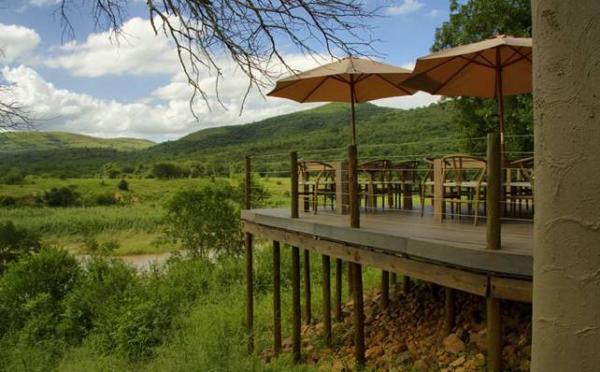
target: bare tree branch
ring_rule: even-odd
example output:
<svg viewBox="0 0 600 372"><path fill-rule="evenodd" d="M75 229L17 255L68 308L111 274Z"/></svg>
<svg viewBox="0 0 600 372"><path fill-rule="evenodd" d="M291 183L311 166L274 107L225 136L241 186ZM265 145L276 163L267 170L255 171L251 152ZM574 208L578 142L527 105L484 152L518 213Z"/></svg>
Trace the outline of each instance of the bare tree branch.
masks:
<svg viewBox="0 0 600 372"><path fill-rule="evenodd" d="M153 29L157 33L163 33L173 41L182 70L194 91L189 106L193 109L197 96L209 105L209 95L199 84L200 71L206 71L216 76L215 95L219 104L223 105L219 97L219 82L223 77L222 67L217 61L220 56L228 56L248 78L248 85L244 95L243 106L252 88L256 88L261 93L281 72L277 65L282 66L288 71L293 71L284 55L291 50L315 57L324 49L333 59L350 55L359 56L376 54L365 20L377 14L378 9L366 10L364 0L146 0ZM89 7L97 27L111 30L115 35L120 33L129 0L61 0L58 11L63 21L63 30L73 32L68 9ZM80 6L74 7L76 1Z"/></svg>

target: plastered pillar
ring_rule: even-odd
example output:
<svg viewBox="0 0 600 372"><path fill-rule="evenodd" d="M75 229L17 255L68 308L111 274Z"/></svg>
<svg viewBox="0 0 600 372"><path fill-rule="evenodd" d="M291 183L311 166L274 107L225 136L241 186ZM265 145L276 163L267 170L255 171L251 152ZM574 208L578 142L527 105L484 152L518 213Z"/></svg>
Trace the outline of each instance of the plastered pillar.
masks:
<svg viewBox="0 0 600 372"><path fill-rule="evenodd" d="M532 371L598 371L600 367L600 0L532 0L534 47L535 188L535 224Z"/></svg>

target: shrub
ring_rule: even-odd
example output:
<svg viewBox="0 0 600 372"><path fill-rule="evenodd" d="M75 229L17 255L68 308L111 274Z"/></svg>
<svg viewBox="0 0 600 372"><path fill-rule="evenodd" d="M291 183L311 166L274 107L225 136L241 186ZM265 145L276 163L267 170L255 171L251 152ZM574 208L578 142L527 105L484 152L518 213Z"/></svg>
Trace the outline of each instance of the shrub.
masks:
<svg viewBox="0 0 600 372"><path fill-rule="evenodd" d="M238 193L228 182L221 181L208 184L200 189L185 190L177 192L167 204L167 214L165 219L166 227L165 233L168 238L175 242L181 242L182 246L197 255L208 257L209 252L219 254L229 252L237 253L241 248L241 234L239 214L239 207L237 203Z"/></svg>
<svg viewBox="0 0 600 372"><path fill-rule="evenodd" d="M43 199L46 205L52 207L63 207L74 206L79 202L80 196L74 189L74 187L61 187L59 188L53 188L47 191L45 191Z"/></svg>
<svg viewBox="0 0 600 372"><path fill-rule="evenodd" d="M0 206L5 207L15 206L17 202L16 198L9 196L2 195L1 197L0 195Z"/></svg>
<svg viewBox="0 0 600 372"><path fill-rule="evenodd" d="M7 185L18 185L23 184L25 179L25 175L21 172L17 170L13 169L6 173L4 177L2 177L2 183L6 184Z"/></svg>
<svg viewBox="0 0 600 372"><path fill-rule="evenodd" d="M8 263L14 261L23 256L40 250L40 245L39 236L36 234L27 230L17 228L10 220L0 224L0 273L2 273Z"/></svg>
<svg viewBox="0 0 600 372"><path fill-rule="evenodd" d="M172 163L161 162L163 163L157 163L153 165L151 173L155 177L161 179L171 179L181 177L183 173L182 169L176 165Z"/></svg>
<svg viewBox="0 0 600 372"><path fill-rule="evenodd" d="M57 325L62 311L60 302L74 286L77 280L79 273L78 263L74 256L63 250L51 249L42 249L38 254L28 255L8 266L6 271L0 278L0 329L0 335L11 330L15 331L24 328L29 322L29 332L42 332L47 335L52 328ZM46 324L39 324L40 319L46 319Z"/></svg>
<svg viewBox="0 0 600 372"><path fill-rule="evenodd" d="M118 183L118 189L122 191L127 191L129 190L129 186L128 182L124 179L120 179L122 180Z"/></svg>
<svg viewBox="0 0 600 372"><path fill-rule="evenodd" d="M106 206L108 206L116 204L117 202L111 192L107 192L99 194L98 194L94 197L93 201L95 205Z"/></svg>
<svg viewBox="0 0 600 372"><path fill-rule="evenodd" d="M108 163L103 166L102 170L102 174L106 177L107 177L111 179L117 178L120 174L121 175L122 171L118 166L116 163Z"/></svg>

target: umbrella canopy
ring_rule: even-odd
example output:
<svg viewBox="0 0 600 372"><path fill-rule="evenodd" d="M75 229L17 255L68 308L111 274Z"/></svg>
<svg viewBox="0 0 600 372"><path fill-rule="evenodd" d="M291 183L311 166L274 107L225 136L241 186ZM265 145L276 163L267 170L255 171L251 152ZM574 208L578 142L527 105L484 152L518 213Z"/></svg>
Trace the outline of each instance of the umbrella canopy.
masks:
<svg viewBox="0 0 600 372"><path fill-rule="evenodd" d="M405 86L435 94L447 96L464 96L490 98L497 98L502 143L504 144L504 96L528 93L532 91L532 39L500 35L483 41L447 49L422 57L418 59L412 77L404 82Z"/></svg>
<svg viewBox="0 0 600 372"><path fill-rule="evenodd" d="M365 59L350 57L310 70L296 74L278 81L275 87L267 96L271 96L291 99L298 102L350 102L352 106L352 131L353 144L356 144L355 113L354 104L377 99L414 94L415 90L405 87L402 83L410 76L411 71L398 67Z"/></svg>

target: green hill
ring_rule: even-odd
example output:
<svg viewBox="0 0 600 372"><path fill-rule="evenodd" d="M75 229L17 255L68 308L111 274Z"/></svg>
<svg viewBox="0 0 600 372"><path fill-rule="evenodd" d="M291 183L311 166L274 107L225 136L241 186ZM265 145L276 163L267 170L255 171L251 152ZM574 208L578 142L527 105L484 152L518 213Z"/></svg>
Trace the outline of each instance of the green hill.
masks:
<svg viewBox="0 0 600 372"><path fill-rule="evenodd" d="M329 104L312 109L270 118L253 123L205 129L190 134L178 140L161 143L139 150L124 152L113 147L109 148L71 147L54 149L50 151L23 151L15 153L5 153L0 159L0 170L17 167L31 173L58 173L70 176L96 174L105 163L114 162L123 167L144 172L151 164L161 161L172 161L183 167L199 167L209 174L222 174L232 171L240 171L243 159L247 155L255 156L255 169L266 171L276 169L287 169L288 153L293 150L298 151L301 157L330 160L345 156L346 147L351 142L350 107L345 104ZM387 157L420 156L429 152L455 150L457 144L450 139L456 135L450 123L451 105L441 103L418 109L404 110L382 107L371 104L357 104L357 125L360 158L375 157Z"/></svg>
<svg viewBox="0 0 600 372"><path fill-rule="evenodd" d="M154 142L145 139L127 138L99 138L85 135L63 132L51 132L32 131L28 132L12 132L0 133L0 153L8 153L52 150L72 148L102 149L112 149L120 151L127 151L144 149L154 145Z"/></svg>

